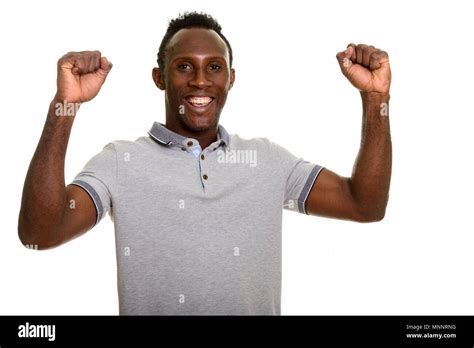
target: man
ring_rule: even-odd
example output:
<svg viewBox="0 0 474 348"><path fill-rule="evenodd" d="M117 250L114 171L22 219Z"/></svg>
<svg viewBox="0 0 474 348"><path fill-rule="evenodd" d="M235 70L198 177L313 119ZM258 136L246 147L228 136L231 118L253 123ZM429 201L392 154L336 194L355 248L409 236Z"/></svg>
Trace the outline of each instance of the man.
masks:
<svg viewBox="0 0 474 348"><path fill-rule="evenodd" d="M114 221L116 237L120 314L280 314L281 284L281 224L283 207L307 214L364 222L380 221L387 205L391 170L391 145L388 114L389 89L391 78L387 53L371 46L351 44L336 56L343 74L361 93L363 109L363 128L361 145L351 178L346 178L296 157L276 144L262 138L246 140L230 134L219 124L219 117L236 78L232 64L232 50L218 23L207 14L187 13L171 21L158 52L158 67L153 69L152 75L157 87L165 92L166 124L154 123L148 135L133 142L114 141L89 161L70 186L64 184L64 160L71 128L80 104L92 100L98 93L113 65L99 51L69 52L58 61L57 92L51 104L43 132L26 177L19 220L19 236L22 243L45 249L60 245L90 230L108 212Z"/></svg>

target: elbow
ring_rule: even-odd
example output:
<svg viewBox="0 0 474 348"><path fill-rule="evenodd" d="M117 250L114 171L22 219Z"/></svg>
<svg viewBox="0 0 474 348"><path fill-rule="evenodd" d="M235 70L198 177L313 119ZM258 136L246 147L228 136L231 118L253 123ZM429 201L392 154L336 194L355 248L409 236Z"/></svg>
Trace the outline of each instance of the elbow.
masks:
<svg viewBox="0 0 474 348"><path fill-rule="evenodd" d="M18 236L21 243L25 248L33 250L40 250L40 246L33 236L35 234L30 232L32 231L28 229L19 225L18 228Z"/></svg>
<svg viewBox="0 0 474 348"><path fill-rule="evenodd" d="M21 243L25 248L33 250L43 250L53 248L59 244L53 242L52 238L50 238L51 234L37 227L32 224L27 222L25 218L20 214L18 225L18 237Z"/></svg>
<svg viewBox="0 0 474 348"><path fill-rule="evenodd" d="M37 236L41 235L41 232L36 230L30 230L18 227L18 236L21 243L25 248L32 250L44 250L53 248L61 244L60 243L56 243L52 241L45 238L38 238Z"/></svg>
<svg viewBox="0 0 474 348"><path fill-rule="evenodd" d="M39 250L44 249L44 245L40 242L36 236L40 234L29 226L23 223L19 222L18 227L18 236L21 243L25 248L33 250Z"/></svg>
<svg viewBox="0 0 474 348"><path fill-rule="evenodd" d="M379 222L383 220L385 216L385 208L384 210L380 212L374 213L368 216L367 217L364 222L368 223Z"/></svg>
<svg viewBox="0 0 474 348"><path fill-rule="evenodd" d="M378 222L382 221L385 217L386 210L386 206L382 206L384 207L368 208L370 209L359 210L354 219L354 221L362 223L371 223Z"/></svg>
<svg viewBox="0 0 474 348"><path fill-rule="evenodd" d="M31 233L31 226L27 223L26 219L22 213L21 211L20 213L18 223L18 228L17 228L19 240L20 240L21 244L28 248L34 249L35 244L33 239L34 233Z"/></svg>
<svg viewBox="0 0 474 348"><path fill-rule="evenodd" d="M377 190L373 192L375 190L366 187L361 193L360 190L355 190L350 181L349 182L349 191L351 195L351 203L352 220L361 223L370 223L382 221L385 217L387 207L389 198L388 191L385 193L381 193ZM359 194L354 193L359 192Z"/></svg>

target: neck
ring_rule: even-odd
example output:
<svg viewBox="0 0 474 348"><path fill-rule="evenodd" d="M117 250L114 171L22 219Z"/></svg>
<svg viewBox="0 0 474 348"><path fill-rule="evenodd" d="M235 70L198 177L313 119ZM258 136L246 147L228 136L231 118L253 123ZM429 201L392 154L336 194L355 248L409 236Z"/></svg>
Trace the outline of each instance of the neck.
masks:
<svg viewBox="0 0 474 348"><path fill-rule="evenodd" d="M167 117L165 126L168 129L176 133L186 137L196 139L199 143L202 149L207 148L213 142L217 141L218 125L214 127L200 131L195 131L188 128L183 125L175 120L172 120Z"/></svg>

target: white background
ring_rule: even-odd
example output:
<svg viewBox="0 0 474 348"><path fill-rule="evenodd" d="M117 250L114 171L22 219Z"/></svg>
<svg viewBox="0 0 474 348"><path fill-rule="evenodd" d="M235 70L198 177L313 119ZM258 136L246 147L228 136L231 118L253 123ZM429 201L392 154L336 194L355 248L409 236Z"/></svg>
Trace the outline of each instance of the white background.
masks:
<svg viewBox="0 0 474 348"><path fill-rule="evenodd" d="M100 49L115 65L98 97L82 107L73 129L66 160L66 181L70 182L87 160L109 142L118 139L133 140L146 133L155 119L164 123L164 97L151 80L157 50L169 20L185 10L207 11L218 19L234 50L236 82L220 121L228 130L245 137L264 136L282 145L295 154L344 175L350 175L360 141L361 105L358 93L340 73L335 54L350 42L372 44L389 52L393 77L390 108L394 155L392 185L386 218L381 223L361 224L306 216L290 212L284 213L282 314L474 314L473 244L473 141L472 85L473 77L472 13L467 2L429 1L407 2L383 1L95 1L4 1L0 2L1 66L0 81L1 151L0 314L118 314L118 308L113 224L108 217L86 235L56 249L38 252L25 249L17 238L17 220L24 177L41 132L49 103L55 92L56 60L68 51Z"/></svg>

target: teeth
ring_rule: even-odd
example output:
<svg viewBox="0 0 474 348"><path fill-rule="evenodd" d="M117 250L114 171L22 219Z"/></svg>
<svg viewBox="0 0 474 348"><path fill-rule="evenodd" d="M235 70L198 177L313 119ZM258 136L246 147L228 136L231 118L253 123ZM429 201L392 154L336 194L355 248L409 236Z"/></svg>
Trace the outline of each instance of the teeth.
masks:
<svg viewBox="0 0 474 348"><path fill-rule="evenodd" d="M186 98L188 102L194 105L199 106L204 106L209 104L212 100L212 98L208 97L190 97Z"/></svg>

